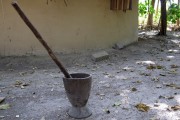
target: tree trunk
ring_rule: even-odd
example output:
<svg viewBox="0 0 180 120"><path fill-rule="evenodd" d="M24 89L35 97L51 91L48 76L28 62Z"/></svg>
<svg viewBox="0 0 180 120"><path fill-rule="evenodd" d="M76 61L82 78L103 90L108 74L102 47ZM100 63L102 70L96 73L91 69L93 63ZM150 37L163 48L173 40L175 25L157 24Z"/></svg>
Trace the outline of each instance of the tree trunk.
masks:
<svg viewBox="0 0 180 120"><path fill-rule="evenodd" d="M166 0L160 0L161 2L161 28L159 34L160 35L166 35L167 27L167 18L166 5Z"/></svg>
<svg viewBox="0 0 180 120"><path fill-rule="evenodd" d="M153 13L149 13L148 16L147 26L151 26L152 28L153 22ZM151 2L151 6L153 7L154 10L155 0L152 0Z"/></svg>
<svg viewBox="0 0 180 120"><path fill-rule="evenodd" d="M159 8L159 4L160 0L158 0L156 11L156 17L158 14Z"/></svg>

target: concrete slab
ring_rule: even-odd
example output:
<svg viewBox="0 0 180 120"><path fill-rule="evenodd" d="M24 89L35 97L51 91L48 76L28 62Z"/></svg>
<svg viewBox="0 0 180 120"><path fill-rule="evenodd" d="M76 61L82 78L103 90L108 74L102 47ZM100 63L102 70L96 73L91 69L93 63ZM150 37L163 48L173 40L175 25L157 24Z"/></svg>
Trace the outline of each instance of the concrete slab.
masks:
<svg viewBox="0 0 180 120"><path fill-rule="evenodd" d="M105 60L109 58L109 54L105 51L101 51L96 53L95 52L92 56L94 61L95 60L96 62L100 61Z"/></svg>

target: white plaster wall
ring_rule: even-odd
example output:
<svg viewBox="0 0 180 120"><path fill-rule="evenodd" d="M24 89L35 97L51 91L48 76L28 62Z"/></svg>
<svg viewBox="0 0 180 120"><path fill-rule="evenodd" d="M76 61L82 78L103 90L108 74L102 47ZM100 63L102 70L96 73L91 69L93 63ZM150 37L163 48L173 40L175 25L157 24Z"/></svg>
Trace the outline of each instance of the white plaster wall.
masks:
<svg viewBox="0 0 180 120"><path fill-rule="evenodd" d="M68 0L68 6L64 5L64 0L54 0L57 2L49 2L48 6L46 3L47 0L18 0L19 4L30 20L42 35L52 49L57 52L64 52L79 51L91 49L98 49L110 47L116 42L120 42L123 44L128 44L132 42L137 41L138 25L138 15L137 11L138 4L138 0L133 0L133 10L125 13L122 11L110 11L110 0ZM31 53L36 54L46 54L46 52L42 46L34 36L27 26L24 23L11 5L11 0L3 0L3 4L0 4L0 55L4 56L15 55L23 55Z"/></svg>

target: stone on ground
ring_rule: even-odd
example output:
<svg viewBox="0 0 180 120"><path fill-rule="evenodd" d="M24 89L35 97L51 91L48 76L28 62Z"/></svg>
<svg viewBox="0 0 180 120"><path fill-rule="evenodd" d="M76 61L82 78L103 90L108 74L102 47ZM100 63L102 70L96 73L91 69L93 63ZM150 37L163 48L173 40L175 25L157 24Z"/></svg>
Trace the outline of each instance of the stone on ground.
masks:
<svg viewBox="0 0 180 120"><path fill-rule="evenodd" d="M95 60L96 62L100 61L105 60L109 58L109 54L105 51L101 51L96 53L95 52L92 56L94 61Z"/></svg>
<svg viewBox="0 0 180 120"><path fill-rule="evenodd" d="M125 46L125 45L121 43L117 43L112 47L115 49L120 50L124 48Z"/></svg>

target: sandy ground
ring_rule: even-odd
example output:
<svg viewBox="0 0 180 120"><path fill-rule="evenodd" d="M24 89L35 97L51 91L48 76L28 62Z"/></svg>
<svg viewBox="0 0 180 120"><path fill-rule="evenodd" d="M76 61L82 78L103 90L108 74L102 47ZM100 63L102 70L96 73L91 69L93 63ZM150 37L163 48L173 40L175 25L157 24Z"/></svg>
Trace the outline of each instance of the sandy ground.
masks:
<svg viewBox="0 0 180 120"><path fill-rule="evenodd" d="M91 59L91 55L93 52L66 54L58 54L58 55L67 67L70 73L77 72L84 72L92 75L93 79L91 94L88 102L88 106L93 112L92 116L85 120L180 120L180 111L177 107L177 111L172 107L180 104L180 33L168 33L168 37L160 37L154 36L154 32L149 32L145 33L142 31L139 33L140 37L139 42L131 45L121 50L109 49L104 50L110 54L110 57L107 61L95 62ZM11 107L5 110L0 110L0 119L5 120L74 120L65 113L71 105L66 96L62 80L63 75L62 74L57 67L48 56L23 56L21 57L0 57L0 97L5 97L5 100L0 105L9 104ZM150 109L146 111L139 111L135 106L142 103L150 107Z"/></svg>

